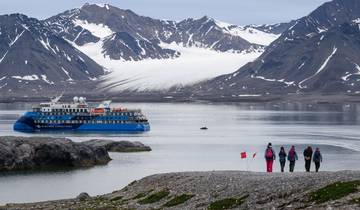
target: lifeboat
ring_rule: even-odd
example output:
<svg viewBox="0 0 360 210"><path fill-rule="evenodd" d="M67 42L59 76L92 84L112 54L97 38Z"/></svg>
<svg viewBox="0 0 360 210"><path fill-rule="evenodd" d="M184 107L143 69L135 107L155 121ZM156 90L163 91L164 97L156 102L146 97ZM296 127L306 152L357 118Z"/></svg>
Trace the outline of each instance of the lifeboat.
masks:
<svg viewBox="0 0 360 210"><path fill-rule="evenodd" d="M98 114L102 114L106 111L105 110L104 108L95 108L91 110L91 113Z"/></svg>

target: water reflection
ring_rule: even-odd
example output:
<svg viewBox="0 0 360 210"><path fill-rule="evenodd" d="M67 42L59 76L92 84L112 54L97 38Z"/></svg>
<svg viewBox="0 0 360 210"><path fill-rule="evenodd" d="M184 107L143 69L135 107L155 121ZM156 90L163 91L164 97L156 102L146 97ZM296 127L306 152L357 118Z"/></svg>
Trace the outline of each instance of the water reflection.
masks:
<svg viewBox="0 0 360 210"><path fill-rule="evenodd" d="M105 138L115 140L123 140L140 141L150 145L154 151L147 153L121 154L111 153L113 160L108 165L104 166L78 170L49 171L32 173L17 173L0 177L0 203L34 201L74 197L79 193L84 191L93 195L105 193L121 188L135 179L139 179L149 174L177 171L212 170L247 170L246 164L239 158L239 152L244 151L260 154L255 158L250 160L252 171L264 171L264 165L263 154L265 145L271 140L276 150L283 144L287 149L294 143L300 152L307 145L320 146L324 157L323 170L333 170L360 169L360 134L358 114L359 110L359 104L313 104L291 103L263 103L253 104L249 103L215 104L193 104L179 103L175 104L165 103L161 104L145 103L125 103L120 105L132 108L140 108L149 118L152 130L148 133L129 134L123 133L86 133L70 132L32 133L28 134L13 132L12 125L16 119L27 110L31 108L32 104L15 103L13 104L0 104L0 135L51 136L71 138L76 141L82 141L94 138ZM297 171L303 170L303 164L297 164ZM204 131L199 129L206 125L210 130ZM57 190L53 190L53 186L58 186Z"/></svg>

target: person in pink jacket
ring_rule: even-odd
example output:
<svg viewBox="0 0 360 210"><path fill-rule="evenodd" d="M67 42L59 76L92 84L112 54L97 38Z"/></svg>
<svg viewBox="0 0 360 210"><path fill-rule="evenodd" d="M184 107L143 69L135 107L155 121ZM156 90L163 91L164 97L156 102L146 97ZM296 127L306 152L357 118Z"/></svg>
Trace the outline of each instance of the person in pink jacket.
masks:
<svg viewBox="0 0 360 210"><path fill-rule="evenodd" d="M273 171L273 163L276 158L276 156L271 143L269 143L266 150L265 151L265 157L267 168L267 172L269 172L269 173Z"/></svg>

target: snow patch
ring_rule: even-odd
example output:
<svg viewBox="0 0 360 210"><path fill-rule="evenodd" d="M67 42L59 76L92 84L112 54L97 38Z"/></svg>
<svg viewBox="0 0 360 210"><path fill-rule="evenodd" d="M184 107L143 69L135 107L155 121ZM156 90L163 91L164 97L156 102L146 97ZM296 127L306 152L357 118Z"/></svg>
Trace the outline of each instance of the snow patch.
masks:
<svg viewBox="0 0 360 210"><path fill-rule="evenodd" d="M12 78L20 80L24 80L31 81L39 80L39 77L36 75L27 75L25 76L12 76Z"/></svg>
<svg viewBox="0 0 360 210"><path fill-rule="evenodd" d="M326 28L321 28L317 27L318 34L319 33L323 33L327 31L329 30Z"/></svg>
<svg viewBox="0 0 360 210"><path fill-rule="evenodd" d="M305 64L307 62L303 62L298 68L299 70L302 69L302 68Z"/></svg>
<svg viewBox="0 0 360 210"><path fill-rule="evenodd" d="M277 79L272 79L266 78L262 76L257 76L251 75L251 78L255 78L260 79L266 81L273 82L277 82L287 84L285 85L290 86L294 84L295 83L294 81L288 82L290 81L285 81L285 79L279 79L281 80Z"/></svg>
<svg viewBox="0 0 360 210"><path fill-rule="evenodd" d="M9 47L12 47L16 42L23 34L25 31L24 29L21 33L16 36L14 40L13 39L9 45Z"/></svg>
<svg viewBox="0 0 360 210"><path fill-rule="evenodd" d="M57 54L57 53L51 46L48 38L46 38L46 42L42 39L37 40L43 45L43 47L49 51L51 51L55 54Z"/></svg>
<svg viewBox="0 0 360 210"><path fill-rule="evenodd" d="M100 38L104 38L113 34L114 33L107 25L101 24L90 23L86 20L82 20L76 19L73 22L74 24L83 28L89 31L95 36L99 37Z"/></svg>
<svg viewBox="0 0 360 210"><path fill-rule="evenodd" d="M7 55L9 51L8 49L2 57L1 56L0 63L2 63L2 62L5 58Z"/></svg>
<svg viewBox="0 0 360 210"><path fill-rule="evenodd" d="M3 84L5 85L0 86L0 89L5 88L3 87L7 86L7 83Z"/></svg>
<svg viewBox="0 0 360 210"><path fill-rule="evenodd" d="M346 75L342 77L343 82L344 81L348 81L350 79L348 78L354 75L360 75L360 67L357 63L353 63L355 66L355 70L358 72L352 73L346 72Z"/></svg>
<svg viewBox="0 0 360 210"><path fill-rule="evenodd" d="M337 49L334 45L333 49L332 53L331 53L321 66L316 72L315 74L305 79L299 83L299 87L302 88L306 88L306 86L302 86L303 83L319 74L322 70L324 70L328 63L335 54L337 51Z"/></svg>
<svg viewBox="0 0 360 210"><path fill-rule="evenodd" d="M54 84L55 83L49 80L48 79L46 75L41 75L42 80L51 85L52 85Z"/></svg>
<svg viewBox="0 0 360 210"><path fill-rule="evenodd" d="M240 97L259 97L263 95L258 94L241 94L237 96Z"/></svg>
<svg viewBox="0 0 360 210"><path fill-rule="evenodd" d="M255 28L249 27L243 27L234 25L216 20L215 21L216 25L221 28L224 32L233 36L237 36L242 38L246 40L251 43L256 44L267 46L280 37L280 35L278 35L261 31Z"/></svg>
<svg viewBox="0 0 360 210"><path fill-rule="evenodd" d="M358 19L354 19L352 22L359 24L360 24L360 18L356 18Z"/></svg>
<svg viewBox="0 0 360 210"><path fill-rule="evenodd" d="M95 5L102 8L106 8L108 11L110 9L108 4L96 3L95 4Z"/></svg>
<svg viewBox="0 0 360 210"><path fill-rule="evenodd" d="M61 67L61 68L68 77L68 81L73 81L73 80L70 75L68 71L63 67Z"/></svg>

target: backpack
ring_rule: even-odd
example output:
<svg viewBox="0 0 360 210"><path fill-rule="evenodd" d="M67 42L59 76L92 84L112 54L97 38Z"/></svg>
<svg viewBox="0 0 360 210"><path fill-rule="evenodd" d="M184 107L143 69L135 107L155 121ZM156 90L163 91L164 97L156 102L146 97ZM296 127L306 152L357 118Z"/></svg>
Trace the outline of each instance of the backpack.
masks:
<svg viewBox="0 0 360 210"><path fill-rule="evenodd" d="M295 160L295 151L291 150L288 155L288 160L292 161Z"/></svg>
<svg viewBox="0 0 360 210"><path fill-rule="evenodd" d="M273 157L273 153L272 149L267 149L266 154L266 158L272 159Z"/></svg>

